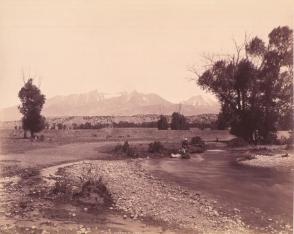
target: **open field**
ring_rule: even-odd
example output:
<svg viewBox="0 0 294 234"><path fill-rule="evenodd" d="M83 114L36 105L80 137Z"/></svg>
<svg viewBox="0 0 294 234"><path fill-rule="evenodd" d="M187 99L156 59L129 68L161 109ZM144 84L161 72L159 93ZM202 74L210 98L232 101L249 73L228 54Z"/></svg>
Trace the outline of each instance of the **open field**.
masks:
<svg viewBox="0 0 294 234"><path fill-rule="evenodd" d="M43 142L31 142L30 139L23 139L23 130L18 130L4 129L0 130L0 135L1 153L3 154L12 152L15 153L20 153L30 149L43 148L66 144L72 143L85 142L110 141L122 141L127 140L131 141L135 140L154 141L162 141L181 142L185 137L190 138L196 136L201 136L206 141L214 141L218 138L219 141L227 141L235 137L225 130L200 130L196 128L189 130L179 130L175 131L171 130L158 130L154 128L103 128L105 129L93 130L45 130L41 133L45 137Z"/></svg>
<svg viewBox="0 0 294 234"><path fill-rule="evenodd" d="M119 231L149 233L220 233L245 233L292 233L292 227L292 166L278 170L254 168L237 164L236 160L249 152L252 147L231 150L222 142L234 138L226 131L203 131L196 129L185 131L159 131L155 129L131 129L75 130L50 130L42 132L45 141L32 141L28 139L22 139L22 132L18 130L1 130L1 147L0 164L1 170L0 203L1 233L11 233L15 231L22 233L64 233L67 229L71 233L106 233ZM130 145L140 149L139 154L148 148L149 143L157 140L167 147L178 147L184 137L201 136L210 146L205 153L192 155L190 160L172 159L168 155L158 158L148 157L131 159L127 157L117 158L112 155L112 149L119 143L128 140ZM111 197L111 204L99 205L100 198L95 191L83 192L86 182L98 183L101 176ZM8 194L14 193L13 200ZM215 143L216 137L221 142ZM80 194L77 199L75 194Z"/></svg>

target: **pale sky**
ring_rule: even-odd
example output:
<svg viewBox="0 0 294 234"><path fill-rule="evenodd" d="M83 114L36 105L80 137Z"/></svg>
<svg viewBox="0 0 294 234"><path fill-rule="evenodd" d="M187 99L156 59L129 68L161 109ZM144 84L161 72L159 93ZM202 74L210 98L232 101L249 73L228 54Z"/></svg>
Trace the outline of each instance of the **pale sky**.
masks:
<svg viewBox="0 0 294 234"><path fill-rule="evenodd" d="M245 34L267 39L267 35L274 27L285 25L293 26L294 0L246 0L242 1L232 0L179 0L175 1L151 0L116 0L1 0L0 1L0 108L13 105L18 102L17 93L23 84L22 77L22 69L27 76L36 77L36 84L40 76L42 92L49 98L56 95L86 92L96 89L101 92L110 93L135 90L146 93L153 92L158 94L170 101L177 102L195 95L203 93L195 84L187 79L193 75L187 70L191 65L201 66L203 62L202 55L206 53L213 54L231 53L234 47L233 39L242 43Z"/></svg>

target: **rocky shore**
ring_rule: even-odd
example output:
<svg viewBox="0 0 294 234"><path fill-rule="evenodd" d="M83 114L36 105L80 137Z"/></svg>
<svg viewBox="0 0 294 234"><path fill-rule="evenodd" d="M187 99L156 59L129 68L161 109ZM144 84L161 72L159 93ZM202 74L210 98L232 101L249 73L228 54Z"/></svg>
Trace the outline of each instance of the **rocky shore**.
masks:
<svg viewBox="0 0 294 234"><path fill-rule="evenodd" d="M199 194L192 191L188 191L176 185L163 183L160 179L155 178L140 167L140 158L133 160L121 160L109 161L103 160L85 161L68 166L61 170L64 177L69 178L72 184L78 184L82 180L99 180L100 177L110 193L113 202L109 209L116 210L122 214L125 219L129 219L152 220L161 223L170 227L180 228L189 232L212 233L246 233L250 232L244 223L237 217L228 217L214 207L214 202L206 199Z"/></svg>

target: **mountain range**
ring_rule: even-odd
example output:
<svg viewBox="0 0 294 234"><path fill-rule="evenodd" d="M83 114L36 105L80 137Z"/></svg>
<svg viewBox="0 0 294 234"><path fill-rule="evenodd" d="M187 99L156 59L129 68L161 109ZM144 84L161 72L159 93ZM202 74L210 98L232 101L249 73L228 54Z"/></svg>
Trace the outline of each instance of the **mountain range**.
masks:
<svg viewBox="0 0 294 234"><path fill-rule="evenodd" d="M211 98L198 95L190 98L179 103L173 103L153 93L144 94L136 91L130 92L124 92L117 95L111 95L102 93L96 90L85 93L57 96L47 99L42 112L42 114L47 117L68 116L127 116L153 114L162 114L169 115L175 111L180 112L185 115L195 115L205 113L218 113L219 109L219 105L217 101ZM0 120L4 121L17 120L21 118L21 116L16 106L13 106L0 110Z"/></svg>

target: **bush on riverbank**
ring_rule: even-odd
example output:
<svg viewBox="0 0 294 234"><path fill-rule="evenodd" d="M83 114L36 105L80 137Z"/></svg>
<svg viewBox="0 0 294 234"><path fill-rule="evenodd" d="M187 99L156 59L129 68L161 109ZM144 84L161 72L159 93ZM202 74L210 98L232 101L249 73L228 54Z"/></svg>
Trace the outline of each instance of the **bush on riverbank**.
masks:
<svg viewBox="0 0 294 234"><path fill-rule="evenodd" d="M116 154L120 154L131 157L136 157L137 155L135 148L131 147L128 142L129 141L125 141L123 145L122 144L118 144L114 149L114 151Z"/></svg>
<svg viewBox="0 0 294 234"><path fill-rule="evenodd" d="M192 153L202 153L206 150L206 146L204 141L203 140L200 136L194 136L196 137L192 137L190 141L189 152Z"/></svg>
<svg viewBox="0 0 294 234"><path fill-rule="evenodd" d="M112 198L111 194L108 189L101 176L97 176L93 177L93 171L91 167L89 168L82 168L81 174L75 179L66 177L68 176L65 173L65 168L59 169L57 173L58 173L58 177L54 178L56 182L52 188L50 188L50 192L51 196L59 199L72 200L82 203L86 205L93 205L108 206L112 204Z"/></svg>
<svg viewBox="0 0 294 234"><path fill-rule="evenodd" d="M149 144L148 151L150 153L161 153L163 152L165 148L164 147L160 141L154 141L154 142Z"/></svg>
<svg viewBox="0 0 294 234"><path fill-rule="evenodd" d="M196 137L192 137L190 143L191 145L204 147L205 145L205 144L201 137L199 136L194 136Z"/></svg>

